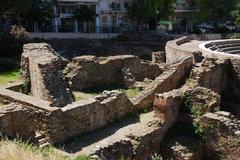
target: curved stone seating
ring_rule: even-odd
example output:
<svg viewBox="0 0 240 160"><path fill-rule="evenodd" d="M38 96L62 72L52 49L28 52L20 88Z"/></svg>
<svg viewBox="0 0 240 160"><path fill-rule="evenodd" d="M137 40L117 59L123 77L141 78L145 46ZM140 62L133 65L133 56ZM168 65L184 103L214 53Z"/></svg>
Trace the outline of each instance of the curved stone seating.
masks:
<svg viewBox="0 0 240 160"><path fill-rule="evenodd" d="M202 49L202 51L208 54L227 54L240 55L240 39L235 39L233 40L224 40L212 41L205 43L201 45L200 44L200 48Z"/></svg>

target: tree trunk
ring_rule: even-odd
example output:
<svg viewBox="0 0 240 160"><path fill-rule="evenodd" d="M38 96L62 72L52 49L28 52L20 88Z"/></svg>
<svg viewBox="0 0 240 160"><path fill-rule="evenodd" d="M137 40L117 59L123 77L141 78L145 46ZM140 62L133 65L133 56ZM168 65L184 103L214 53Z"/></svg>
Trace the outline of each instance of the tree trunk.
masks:
<svg viewBox="0 0 240 160"><path fill-rule="evenodd" d="M0 13L0 32L4 31L3 30L3 15L4 14Z"/></svg>

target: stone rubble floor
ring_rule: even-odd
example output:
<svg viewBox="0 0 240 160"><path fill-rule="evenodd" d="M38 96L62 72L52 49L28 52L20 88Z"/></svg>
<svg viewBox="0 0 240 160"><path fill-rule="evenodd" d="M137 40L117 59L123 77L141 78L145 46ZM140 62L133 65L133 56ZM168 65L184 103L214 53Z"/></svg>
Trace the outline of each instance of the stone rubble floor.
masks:
<svg viewBox="0 0 240 160"><path fill-rule="evenodd" d="M133 116L128 116L124 118L119 121L114 122L105 127L93 132L82 135L81 137L73 142L64 145L59 147L57 150L62 153L72 156L86 154L86 155L90 154L93 150L100 147L104 147L109 144L126 139L128 137L140 137L148 134L160 129L164 121L163 115L155 115L154 111L150 111L150 112L137 115Z"/></svg>

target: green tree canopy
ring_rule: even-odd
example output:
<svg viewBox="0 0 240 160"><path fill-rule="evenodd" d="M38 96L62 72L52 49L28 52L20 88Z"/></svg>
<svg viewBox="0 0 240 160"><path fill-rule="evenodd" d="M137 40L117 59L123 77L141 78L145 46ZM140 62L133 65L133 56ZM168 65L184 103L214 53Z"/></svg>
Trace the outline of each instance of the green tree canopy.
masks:
<svg viewBox="0 0 240 160"><path fill-rule="evenodd" d="M142 22L147 22L150 20L154 19L157 13L159 15L158 18L168 18L168 17L171 13L173 9L173 2L176 0L136 0L132 3L134 4L129 8L129 14L132 19L139 23Z"/></svg>
<svg viewBox="0 0 240 160"><path fill-rule="evenodd" d="M215 23L227 21L225 20L232 20L231 12L233 11L236 5L239 0L193 0L194 3L196 8L200 10L200 14L196 14L198 21L211 21Z"/></svg>
<svg viewBox="0 0 240 160"><path fill-rule="evenodd" d="M2 16L7 12L24 12L31 8L33 3L34 3L34 0L0 0L0 15Z"/></svg>
<svg viewBox="0 0 240 160"><path fill-rule="evenodd" d="M27 12L29 8L30 9L34 1L35 0L0 0L0 32L2 29L2 24L4 17L7 13L26 13L26 10Z"/></svg>
<svg viewBox="0 0 240 160"><path fill-rule="evenodd" d="M30 7L25 15L26 19L30 20L31 21L35 21L42 22L51 20L53 16L53 7L54 1L44 0L33 0L33 2L31 6L31 9Z"/></svg>

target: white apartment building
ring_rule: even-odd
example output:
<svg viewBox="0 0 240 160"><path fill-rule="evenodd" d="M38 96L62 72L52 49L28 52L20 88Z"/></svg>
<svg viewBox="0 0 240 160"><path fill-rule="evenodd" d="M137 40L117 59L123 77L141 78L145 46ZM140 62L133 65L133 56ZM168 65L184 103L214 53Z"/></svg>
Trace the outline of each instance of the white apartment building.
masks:
<svg viewBox="0 0 240 160"><path fill-rule="evenodd" d="M131 0L58 0L57 5L54 6L54 17L52 21L53 32L98 32L96 33L105 32L114 32L119 28L123 30L129 27L130 23L127 10L131 4ZM75 16L75 10L82 5L86 5L90 8L95 11L96 15L95 16L95 20L93 20L86 22L79 21ZM34 27L36 32L38 31L38 27Z"/></svg>

